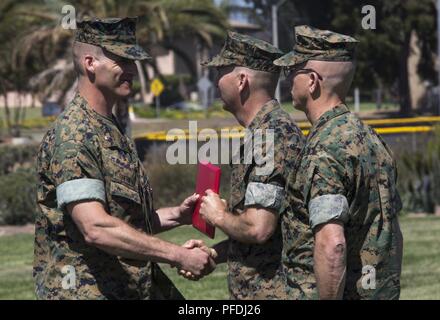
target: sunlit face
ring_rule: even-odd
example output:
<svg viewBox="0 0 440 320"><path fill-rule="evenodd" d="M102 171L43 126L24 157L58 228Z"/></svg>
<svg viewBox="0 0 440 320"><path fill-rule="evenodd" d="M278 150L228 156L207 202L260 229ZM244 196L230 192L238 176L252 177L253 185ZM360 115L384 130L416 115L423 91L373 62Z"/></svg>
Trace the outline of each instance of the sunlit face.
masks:
<svg viewBox="0 0 440 320"><path fill-rule="evenodd" d="M308 89L306 83L307 78L302 74L294 74L290 77L291 79L292 86L291 90L292 102L294 108L298 110L304 111L306 106L307 99L308 93Z"/></svg>
<svg viewBox="0 0 440 320"><path fill-rule="evenodd" d="M95 68L95 85L103 91L114 95L118 97L127 97L132 91L133 80L137 72L136 66L133 60L128 59L118 56L107 51L104 54L97 58L98 62Z"/></svg>
<svg viewBox="0 0 440 320"><path fill-rule="evenodd" d="M307 102L311 93L310 90L310 78L309 74L313 71L319 79L322 79L320 75L314 70L309 68L305 68L305 64L302 64L287 70L286 80L291 84L291 89L292 103L295 109L302 111L306 111Z"/></svg>
<svg viewBox="0 0 440 320"><path fill-rule="evenodd" d="M219 89L220 97L224 104L223 108L228 111L233 112L235 105L236 107L236 103L240 98L240 92L238 86L238 81L237 76L234 72L234 66L226 66L224 67L217 67L217 73L215 83L218 89Z"/></svg>

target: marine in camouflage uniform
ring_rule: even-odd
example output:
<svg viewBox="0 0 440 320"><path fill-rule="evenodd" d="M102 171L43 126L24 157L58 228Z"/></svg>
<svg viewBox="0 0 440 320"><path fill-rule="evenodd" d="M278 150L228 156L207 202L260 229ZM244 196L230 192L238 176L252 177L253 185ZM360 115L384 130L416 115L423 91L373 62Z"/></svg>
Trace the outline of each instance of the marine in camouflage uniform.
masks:
<svg viewBox="0 0 440 320"><path fill-rule="evenodd" d="M40 147L37 159L38 184L37 200L40 211L36 218L34 268L33 273L36 283L36 294L38 299L147 299L180 298L179 293L154 262L145 262L117 257L86 243L83 236L67 211L66 204L77 201L90 200L101 201L108 213L126 222L136 229L148 234L152 234L151 215L153 208L152 190L132 141L123 134L114 117L107 117L95 112L78 92L74 99L57 119L44 137ZM127 18L85 21L78 23L77 41L101 46L111 52L129 59L144 59L149 57L142 49L135 44L135 20Z"/></svg>
<svg viewBox="0 0 440 320"><path fill-rule="evenodd" d="M247 134L245 138L241 143L238 155L233 156L231 164L231 193L229 201L229 213L240 216L248 207L254 206L267 209L280 216L284 194L284 188L287 176L294 166L295 160L303 144L303 137L302 133L290 116L280 106L276 100L271 100L262 106L246 130ZM231 299L293 299L297 297L288 292L281 262L281 256L283 241L283 237L281 225L285 218L283 215L278 221L274 234L264 244L253 244L245 243L229 238L227 254L228 272L228 284ZM236 33L230 32L220 53L209 62L203 65L211 67L240 66L256 70L279 73L280 68L273 65L273 60L282 55L281 51L264 41ZM254 143L254 149L268 151L270 141L266 130L273 130L274 136L273 153L274 157L273 168L262 174L262 161L258 158L258 152L253 154L252 161L245 161L247 143ZM311 263L307 267L309 273L313 274ZM239 164L235 164L239 156Z"/></svg>
<svg viewBox="0 0 440 320"><path fill-rule="evenodd" d="M343 224L346 243L346 277L343 299L398 299L400 291L400 278L402 258L402 237L398 221L398 214L402 206L396 186L397 173L392 154L386 144L373 129L361 121L342 104L327 111L316 121L310 131L296 167L289 177L287 184L287 205L294 214L309 222L312 229L329 222L336 221ZM285 67L292 67L309 60L336 61L353 61L354 49L357 41L351 37L300 25L296 30L296 46L293 51L273 63ZM294 235L292 242L284 248L285 257L288 264L295 260L297 255L293 249L296 239Z"/></svg>

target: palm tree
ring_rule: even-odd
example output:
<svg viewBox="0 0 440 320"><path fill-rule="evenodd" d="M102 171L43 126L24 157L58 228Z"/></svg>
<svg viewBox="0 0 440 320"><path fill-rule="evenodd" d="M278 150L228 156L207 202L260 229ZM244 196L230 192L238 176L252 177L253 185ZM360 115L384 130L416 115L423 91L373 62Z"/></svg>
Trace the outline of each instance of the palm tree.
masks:
<svg viewBox="0 0 440 320"><path fill-rule="evenodd" d="M13 68L13 54L15 42L15 37L26 25L26 21L16 21L13 16L8 14L15 5L13 1L6 0L0 3L0 42L2 45L0 48L0 94L3 98L4 102L5 116L5 122L9 136L20 136L20 124L23 119L24 109L21 102L22 100L18 98L18 104L11 111L7 98L7 93L13 90L19 93L25 92L29 90L28 82L27 80L31 74L37 72L35 61L33 58L28 59L22 68Z"/></svg>
<svg viewBox="0 0 440 320"><path fill-rule="evenodd" d="M25 0L18 2L10 0L4 0L0 12L0 32L9 36L14 35L11 67L17 72L32 65L36 71L30 82L30 86L39 93L39 99L44 101L51 94L58 92L57 96L53 98L64 105L69 96L75 89L75 79L71 57L71 47L73 39L73 32L62 28L61 23L63 5L67 4L60 0L45 1L41 0ZM198 75L192 59L175 45L175 40L195 36L201 48L210 48L216 39L223 37L228 26L226 15L214 5L213 0L167 0L163 1L151 0L128 0L123 2L114 0L77 0L74 4L76 12L76 18L80 20L86 17L98 17L139 16L137 32L139 44L148 50L156 46L161 46L166 49L173 50L187 65L193 78ZM137 63L142 89L145 93L147 75L145 71L146 65ZM157 73L158 69L153 60L146 63L151 65Z"/></svg>

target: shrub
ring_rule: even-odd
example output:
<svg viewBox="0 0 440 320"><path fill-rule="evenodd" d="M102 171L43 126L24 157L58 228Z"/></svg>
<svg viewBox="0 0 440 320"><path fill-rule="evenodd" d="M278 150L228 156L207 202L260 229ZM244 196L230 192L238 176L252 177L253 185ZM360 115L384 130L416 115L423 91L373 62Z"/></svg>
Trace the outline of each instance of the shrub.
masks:
<svg viewBox="0 0 440 320"><path fill-rule="evenodd" d="M213 105L208 108L207 112L204 110L193 110L185 111L187 110L164 109L160 109L160 118L173 119L179 120L180 119L184 119L193 120L209 118L226 118L231 117L230 113L224 110L222 104L217 101L215 101ZM136 116L143 118L156 118L156 113L155 109L154 104L150 106L148 105L137 105L133 107Z"/></svg>
<svg viewBox="0 0 440 320"><path fill-rule="evenodd" d="M5 145L0 147L0 175L10 173L14 171L20 167L33 167L35 160L38 150L38 145L23 145L17 146Z"/></svg>
<svg viewBox="0 0 440 320"><path fill-rule="evenodd" d="M403 204L405 209L409 211L424 212L434 212L436 206L440 206L440 127L437 127L431 140L427 144L425 149L419 152L413 153L405 153L400 157L398 165L399 173L399 190L401 194Z"/></svg>
<svg viewBox="0 0 440 320"><path fill-rule="evenodd" d="M34 222L37 211L36 200L36 176L34 170L28 169L20 169L15 172L0 176L0 225L20 225Z"/></svg>
<svg viewBox="0 0 440 320"><path fill-rule="evenodd" d="M175 75L167 75L163 77L164 87L165 87L163 92L160 97L161 106L169 106L177 102L182 101L185 99L181 94L179 90L179 84L181 80L186 86L191 85L191 77L188 75L183 75L179 76Z"/></svg>
<svg viewBox="0 0 440 320"><path fill-rule="evenodd" d="M160 147L158 148L152 148L147 153L145 158L144 165L152 187L153 188L154 202L156 208L167 206L173 206L177 205L187 197L195 192L195 186L197 174L197 165L192 164L184 165L171 165L166 162L166 147ZM220 189L220 195L224 198L228 200L229 196L230 170L228 165L221 165L222 171Z"/></svg>

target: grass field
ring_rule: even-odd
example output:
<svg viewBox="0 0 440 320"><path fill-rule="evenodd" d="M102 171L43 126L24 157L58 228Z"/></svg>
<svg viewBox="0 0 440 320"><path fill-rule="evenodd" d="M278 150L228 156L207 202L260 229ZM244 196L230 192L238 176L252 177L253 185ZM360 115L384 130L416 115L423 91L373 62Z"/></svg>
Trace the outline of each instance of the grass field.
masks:
<svg viewBox="0 0 440 320"><path fill-rule="evenodd" d="M416 218L410 218L406 217L401 220L401 225L404 236L404 255L401 299L440 299L440 217ZM33 253L33 235L20 235L0 237L0 299L34 299L33 284L31 276ZM176 270L164 266L163 268L187 299L227 299L228 295L227 290L226 277L227 273L225 265L221 265L208 277L198 282L190 282L176 275ZM160 235L163 238L181 244L190 238L203 238L209 245L215 242L201 235L190 227L182 227ZM219 233L216 237L216 241L224 239L224 235Z"/></svg>

